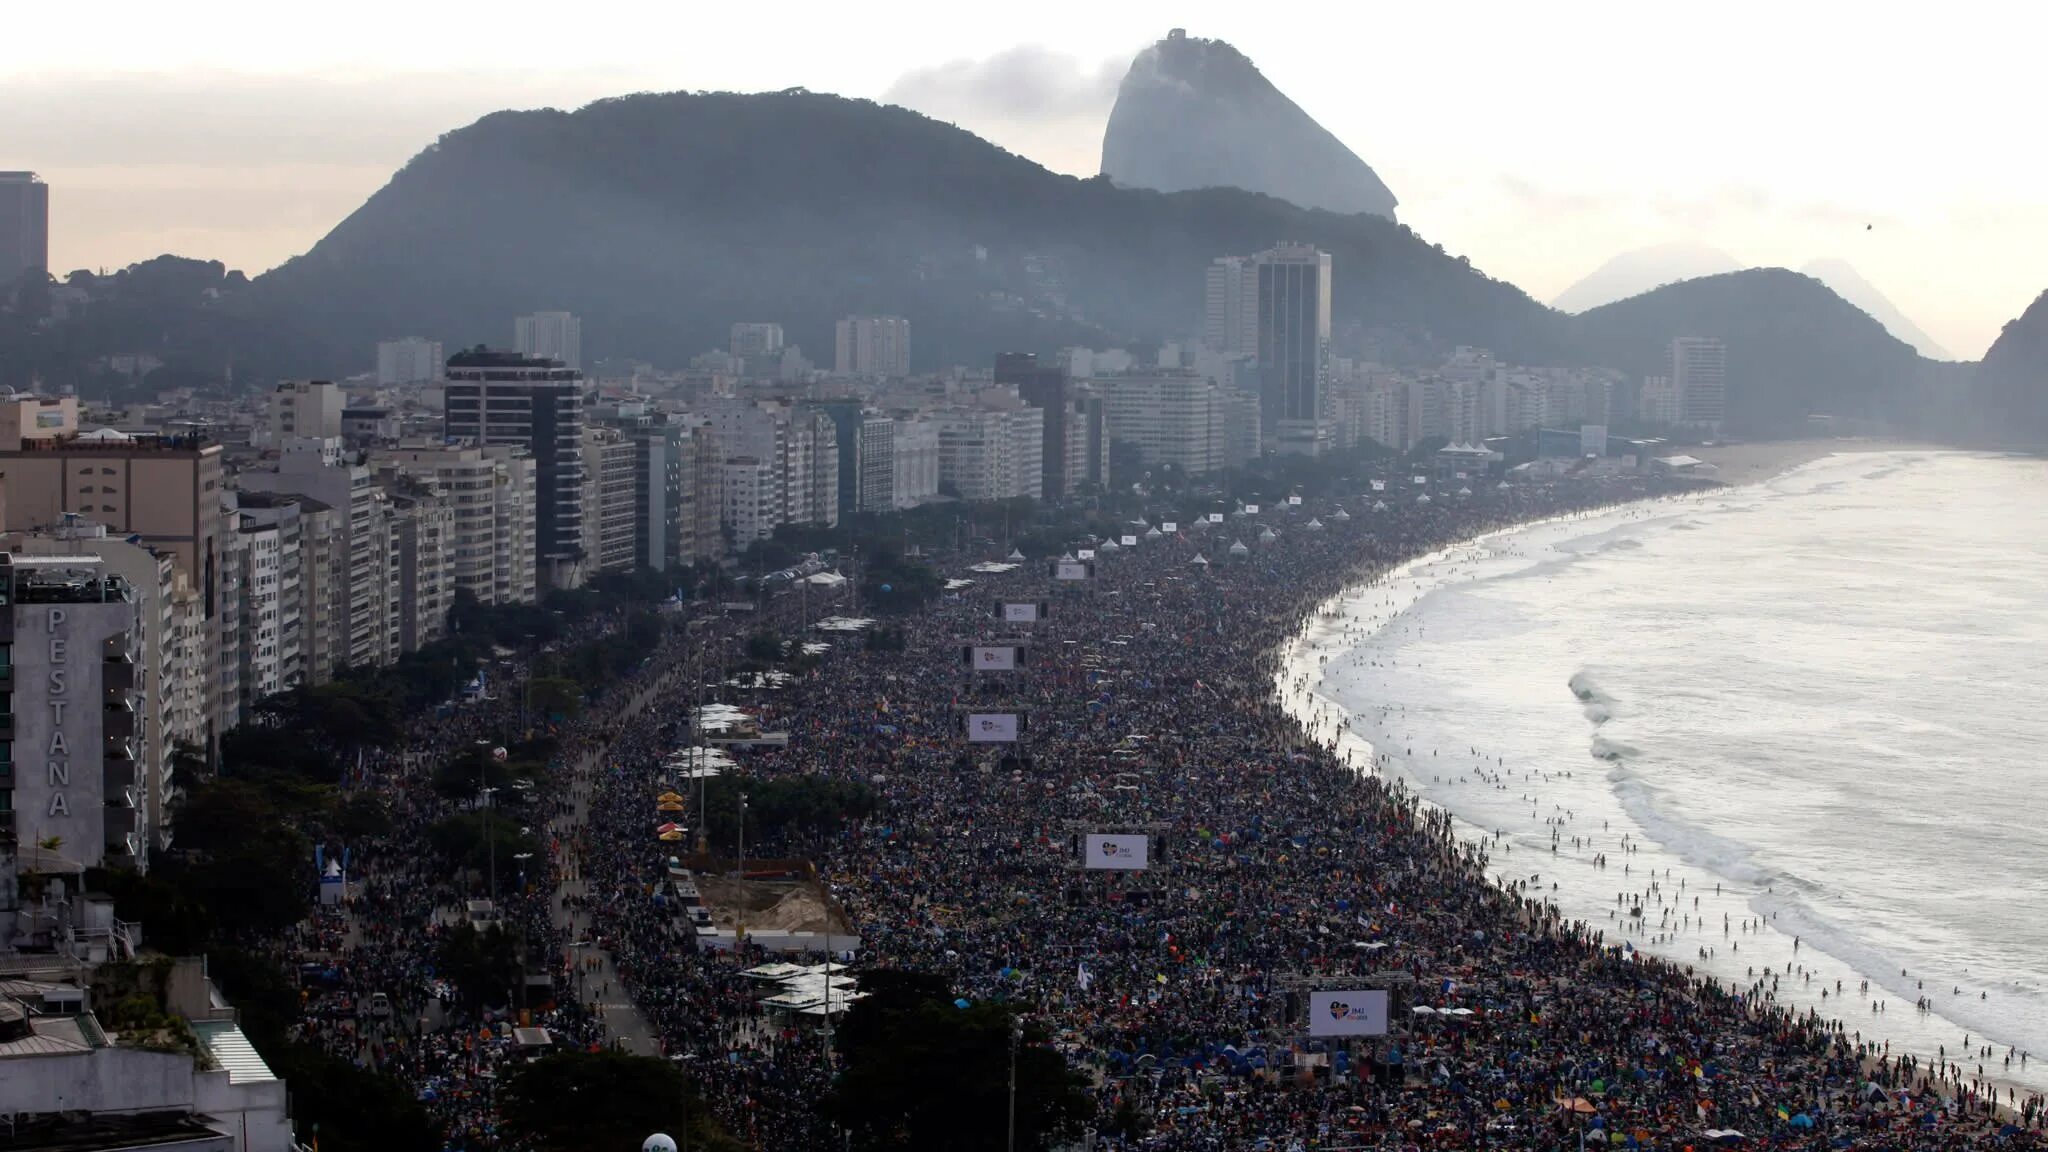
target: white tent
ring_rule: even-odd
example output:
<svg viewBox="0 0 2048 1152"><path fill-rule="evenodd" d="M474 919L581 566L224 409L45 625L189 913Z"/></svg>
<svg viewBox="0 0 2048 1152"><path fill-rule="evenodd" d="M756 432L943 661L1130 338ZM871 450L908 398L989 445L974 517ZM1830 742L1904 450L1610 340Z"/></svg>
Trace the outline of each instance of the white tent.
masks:
<svg viewBox="0 0 2048 1152"><path fill-rule="evenodd" d="M1337 522L1346 522L1351 518L1347 511L1340 506L1333 513L1331 519Z"/></svg>
<svg viewBox="0 0 2048 1152"><path fill-rule="evenodd" d="M1246 556L1249 552L1249 548L1241 541L1235 541L1229 546L1228 553L1232 556Z"/></svg>
<svg viewBox="0 0 2048 1152"><path fill-rule="evenodd" d="M1148 529L1144 536L1147 541L1161 539L1163 535L1161 531L1155 526Z"/></svg>
<svg viewBox="0 0 2048 1152"><path fill-rule="evenodd" d="M1262 544L1272 544L1277 538L1277 534L1269 527L1262 530L1258 538L1258 542Z"/></svg>
<svg viewBox="0 0 2048 1152"><path fill-rule="evenodd" d="M1023 562L1026 558L1020 550L1014 548L1006 559L1013 562Z"/></svg>
<svg viewBox="0 0 2048 1152"><path fill-rule="evenodd" d="M1312 517L1304 527L1309 530L1321 530L1324 526L1320 519Z"/></svg>
<svg viewBox="0 0 2048 1152"><path fill-rule="evenodd" d="M1204 556L1198 552L1191 562L1191 564L1205 567L1209 565L1209 561Z"/></svg>
<svg viewBox="0 0 2048 1152"><path fill-rule="evenodd" d="M1120 550L1120 546L1113 540L1104 540L1097 548L1098 555L1113 552Z"/></svg>

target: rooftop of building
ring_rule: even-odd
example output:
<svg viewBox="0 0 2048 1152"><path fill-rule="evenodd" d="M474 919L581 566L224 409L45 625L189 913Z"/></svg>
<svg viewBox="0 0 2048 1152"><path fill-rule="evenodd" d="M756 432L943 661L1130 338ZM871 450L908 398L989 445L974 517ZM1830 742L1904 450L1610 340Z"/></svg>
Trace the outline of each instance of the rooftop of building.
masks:
<svg viewBox="0 0 2048 1152"><path fill-rule="evenodd" d="M0 1130L0 1152L112 1152L125 1149L170 1148L219 1140L221 1133L202 1122L201 1116L184 1112L160 1112L121 1114L96 1113L30 1114L15 1116L10 1126Z"/></svg>
<svg viewBox="0 0 2048 1152"><path fill-rule="evenodd" d="M22 439L18 448L0 452L29 454L50 453L92 454L101 453L127 455L140 453L199 454L209 451L218 452L221 447L216 437L201 431L122 431L114 428L102 427L63 437Z"/></svg>
<svg viewBox="0 0 2048 1152"><path fill-rule="evenodd" d="M104 558L94 554L68 555L32 555L17 553L0 553L0 565L8 568L13 600L17 604L69 604L130 602L134 599L132 587L121 577L106 571Z"/></svg>

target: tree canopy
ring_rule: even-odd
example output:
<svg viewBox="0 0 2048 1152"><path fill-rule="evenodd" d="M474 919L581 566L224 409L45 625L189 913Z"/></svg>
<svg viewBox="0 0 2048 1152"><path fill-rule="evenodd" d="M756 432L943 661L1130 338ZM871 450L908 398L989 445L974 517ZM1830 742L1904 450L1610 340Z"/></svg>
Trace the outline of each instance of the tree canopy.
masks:
<svg viewBox="0 0 2048 1152"><path fill-rule="evenodd" d="M959 1008L941 979L926 974L884 972L865 975L861 986L868 996L854 1005L837 1034L837 1042L844 1061L838 1081L824 1103L825 1112L844 1127L857 1147L915 1152L971 1152L1004 1146L1014 1010L1007 1005L979 1001ZM1047 1042L1043 1030L1027 1023L1016 1052L1016 1146L1038 1150L1076 1136L1094 1109L1084 1081Z"/></svg>
<svg viewBox="0 0 2048 1152"><path fill-rule="evenodd" d="M705 1152L740 1152L742 1146L721 1130L684 1074L670 1061L610 1051L590 1052L560 1052L517 1069L501 1086L498 1101L503 1126L510 1135L541 1152L588 1152L595 1149L634 1149L651 1133L663 1132L676 1139L681 1146Z"/></svg>

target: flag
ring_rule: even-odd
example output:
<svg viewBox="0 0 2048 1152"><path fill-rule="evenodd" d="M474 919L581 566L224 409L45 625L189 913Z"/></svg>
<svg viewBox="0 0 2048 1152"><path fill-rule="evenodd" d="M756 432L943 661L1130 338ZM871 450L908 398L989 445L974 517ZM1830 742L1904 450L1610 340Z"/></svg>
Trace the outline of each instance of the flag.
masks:
<svg viewBox="0 0 2048 1152"><path fill-rule="evenodd" d="M1088 991L1092 984L1093 978L1084 960L1078 963L1077 983L1083 992Z"/></svg>

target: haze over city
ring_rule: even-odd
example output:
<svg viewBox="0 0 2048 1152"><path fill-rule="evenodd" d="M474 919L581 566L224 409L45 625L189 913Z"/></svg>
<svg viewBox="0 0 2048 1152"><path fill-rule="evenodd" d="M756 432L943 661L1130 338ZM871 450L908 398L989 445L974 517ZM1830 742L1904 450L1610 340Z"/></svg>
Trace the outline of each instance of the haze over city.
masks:
<svg viewBox="0 0 2048 1152"><path fill-rule="evenodd" d="M1656 10L1621 4L1439 6L1416 4L1337 9L1282 21L1261 10L1217 3L1044 4L1024 19L944 4L897 5L884 20L865 9L799 4L769 33L749 9L622 3L493 6L486 20L471 8L371 1L342 16L239 1L175 8L120 1L86 22L49 6L14 11L0 53L0 158L39 173L60 192L51 235L53 270L121 266L169 251L258 272L305 251L434 138L499 108L565 107L640 90L806 88L899 103L964 127L1059 172L1093 176L1115 87L1134 53L1173 26L1228 41L1379 173L1400 199L1399 219L1433 242L1546 301L1617 252L1677 241L1715 246L1744 263L1801 267L1818 258L1847 260L1953 355L1976 358L2036 293L2048 256L2048 153L2027 146L2019 118L2034 99L2032 50L2048 31L2038 7L1946 5L1935 20L1887 21L1847 4Z"/></svg>

